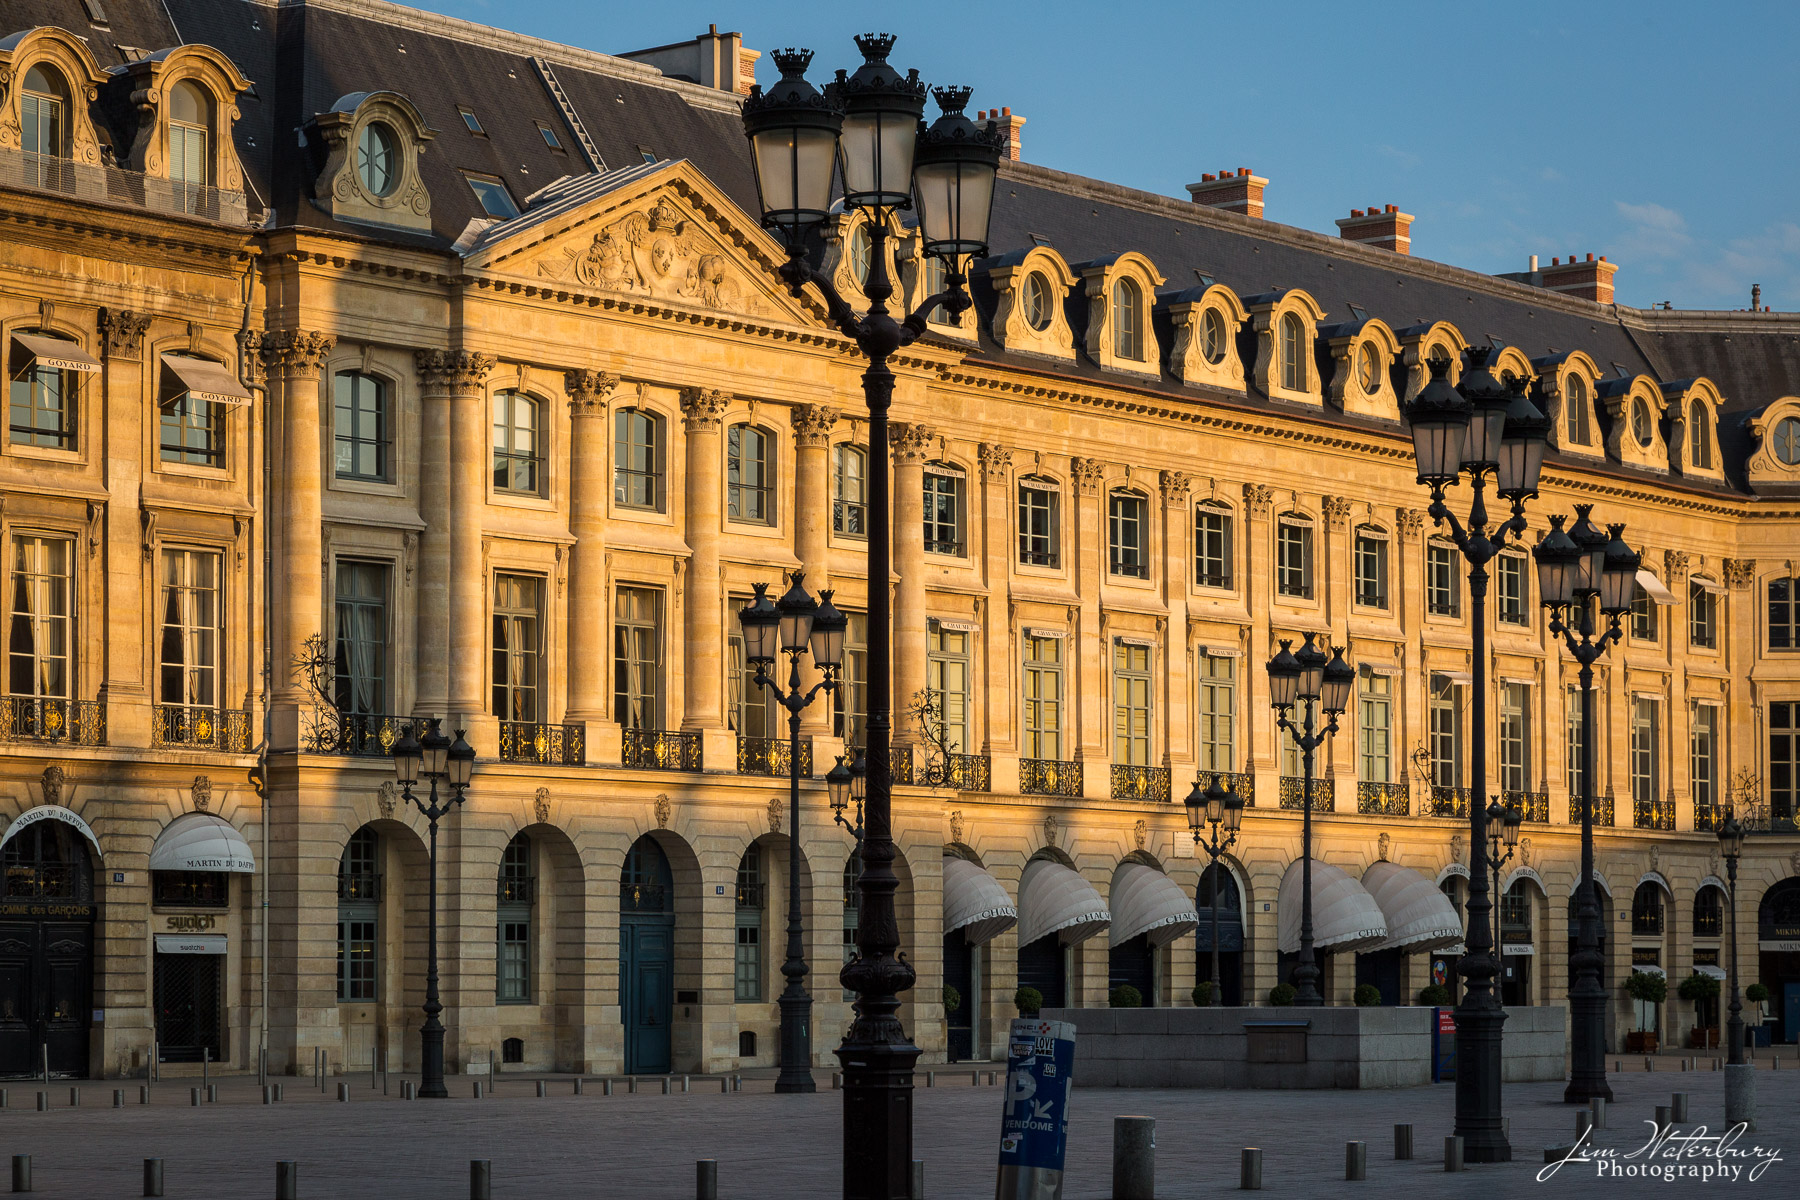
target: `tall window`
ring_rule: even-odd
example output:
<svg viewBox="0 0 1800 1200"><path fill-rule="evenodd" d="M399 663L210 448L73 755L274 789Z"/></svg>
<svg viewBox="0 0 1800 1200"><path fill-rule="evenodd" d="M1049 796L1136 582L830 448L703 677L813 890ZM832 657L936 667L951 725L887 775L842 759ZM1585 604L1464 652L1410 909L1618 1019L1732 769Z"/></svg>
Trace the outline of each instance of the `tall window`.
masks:
<svg viewBox="0 0 1800 1200"><path fill-rule="evenodd" d="M389 567L381 563L341 562L337 565L335 602L336 634L334 658L334 701L340 713L372 715L388 711L386 644Z"/></svg>
<svg viewBox="0 0 1800 1200"><path fill-rule="evenodd" d="M1024 636L1023 693L1024 697L1022 758L1059 761L1063 758L1062 728L1063 702L1063 639L1039 636L1028 632Z"/></svg>
<svg viewBox="0 0 1800 1200"><path fill-rule="evenodd" d="M1235 658L1209 654L1201 656L1199 687L1199 771L1231 772L1236 770L1235 739Z"/></svg>
<svg viewBox="0 0 1800 1200"><path fill-rule="evenodd" d="M951 753L968 753L969 733L970 634L966 631L948 630L934 624L929 632L928 651L928 689L937 711L938 730L947 751Z"/></svg>
<svg viewBox="0 0 1800 1200"><path fill-rule="evenodd" d="M1058 489L1054 481L1029 477L1020 480L1018 488L1019 558L1021 563L1050 567L1058 566Z"/></svg>
<svg viewBox="0 0 1800 1200"><path fill-rule="evenodd" d="M771 440L765 432L745 424L737 424L728 429L728 517L733 521L770 525L774 523L771 479L773 472Z"/></svg>
<svg viewBox="0 0 1800 1200"><path fill-rule="evenodd" d="M528 1003L531 999L531 949L535 882L533 870L533 845L528 834L520 833L512 838L503 853L497 889L496 927L497 947L496 998L498 1003Z"/></svg>
<svg viewBox="0 0 1800 1200"><path fill-rule="evenodd" d="M663 458L664 451L660 419L652 412L630 406L615 412L615 445L614 500L619 506L646 511L662 511L664 503Z"/></svg>
<svg viewBox="0 0 1800 1200"><path fill-rule="evenodd" d="M1462 756L1460 716L1462 707L1462 685L1443 673L1433 673L1430 681L1429 722L1432 781L1435 786L1452 788L1461 787L1462 771Z"/></svg>
<svg viewBox="0 0 1800 1200"><path fill-rule="evenodd" d="M1698 581L1690 581L1688 592L1690 620L1690 643L1694 648L1716 649L1718 644L1717 633L1717 598L1711 588Z"/></svg>
<svg viewBox="0 0 1800 1200"><path fill-rule="evenodd" d="M219 662L220 629L219 578L220 557L217 553L194 550L164 550L162 554L163 582L160 630L158 703L211 708L218 706L220 697Z"/></svg>
<svg viewBox="0 0 1800 1200"><path fill-rule="evenodd" d="M1791 577L1777 577L1767 581L1768 619L1768 643L1771 650L1800 649L1800 596L1795 595L1800 589L1800 582Z"/></svg>
<svg viewBox="0 0 1800 1200"><path fill-rule="evenodd" d="M1227 588L1232 586L1232 536L1233 518L1230 510L1223 505L1203 501L1195 508L1195 554L1196 584L1203 587Z"/></svg>
<svg viewBox="0 0 1800 1200"><path fill-rule="evenodd" d="M341 857L338 878L338 905L336 994L339 1002L367 1002L378 998L378 928L380 888L379 841L376 832L365 827L351 836Z"/></svg>
<svg viewBox="0 0 1800 1200"><path fill-rule="evenodd" d="M1313 592L1312 569L1312 526L1309 520L1296 514L1288 514L1279 519L1277 527L1276 565L1277 591L1279 595L1298 598L1311 598Z"/></svg>
<svg viewBox="0 0 1800 1200"><path fill-rule="evenodd" d="M542 580L534 576L499 574L495 576L492 657L493 713L504 721L536 722L544 719L541 691L542 653Z"/></svg>
<svg viewBox="0 0 1800 1200"><path fill-rule="evenodd" d="M211 182L209 145L212 120L212 103L205 91L193 81L181 81L171 91L169 97L169 163L170 179L177 184L177 192L187 211L197 211L201 197L200 189Z"/></svg>
<svg viewBox="0 0 1800 1200"><path fill-rule="evenodd" d="M23 346L14 341L9 371L9 437L12 444L67 449L76 447L76 400L79 386L77 373L45 365Z"/></svg>
<svg viewBox="0 0 1800 1200"><path fill-rule="evenodd" d="M761 846L752 843L741 858L736 878L735 913L736 939L734 969L734 999L740 1002L757 1002L763 998L762 938L764 903L763 859Z"/></svg>
<svg viewBox="0 0 1800 1200"><path fill-rule="evenodd" d="M360 372L340 372L334 378L334 405L335 419L334 442L335 475L339 478L387 481L391 479L392 435L388 420L386 389L381 380Z"/></svg>
<svg viewBox="0 0 1800 1200"><path fill-rule="evenodd" d="M867 712L868 664L868 619L865 613L847 612L848 624L838 687L833 692L834 720L834 736L841 738L852 752L863 747Z"/></svg>
<svg viewBox="0 0 1800 1200"><path fill-rule="evenodd" d="M1530 792L1529 735L1529 686L1521 683L1503 682L1500 687L1499 737L1500 785L1503 792Z"/></svg>
<svg viewBox="0 0 1800 1200"><path fill-rule="evenodd" d="M542 456L540 441L540 405L533 397L514 391L501 391L492 400L493 428L493 485L496 490L535 495L540 493L540 464Z"/></svg>
<svg viewBox="0 0 1800 1200"><path fill-rule="evenodd" d="M868 457L865 449L846 443L839 443L833 447L833 528L836 533L858 538L867 537Z"/></svg>
<svg viewBox="0 0 1800 1200"><path fill-rule="evenodd" d="M1521 626L1529 625L1528 591L1529 587L1528 560L1524 554L1504 553L1494 559L1497 605L1497 619L1500 623Z"/></svg>
<svg viewBox="0 0 1800 1200"><path fill-rule="evenodd" d="M1148 538L1146 501L1142 496L1128 492L1114 492L1109 497L1109 535L1110 569L1112 574L1145 579L1148 575Z"/></svg>
<svg viewBox="0 0 1800 1200"><path fill-rule="evenodd" d="M747 661L745 645L741 634L733 633L729 639L731 653L730 726L740 737L767 738L778 736L782 726L777 707L769 690L755 681L755 668Z"/></svg>
<svg viewBox="0 0 1800 1200"><path fill-rule="evenodd" d="M1656 604L1646 588L1641 584L1635 584L1629 616L1629 635L1636 640L1655 642L1658 636L1658 625Z"/></svg>
<svg viewBox="0 0 1800 1200"><path fill-rule="evenodd" d="M1587 382L1581 375L1571 372L1564 379L1566 419L1565 423L1568 443L1575 445L1586 445L1590 442L1589 425L1589 400Z"/></svg>
<svg viewBox="0 0 1800 1200"><path fill-rule="evenodd" d="M924 548L926 552L960 556L963 551L961 519L962 513L963 478L960 473L941 464L927 464L923 477L924 499Z"/></svg>
<svg viewBox="0 0 1800 1200"><path fill-rule="evenodd" d="M1800 813L1800 702L1778 702L1768 705L1769 743L1769 814L1772 820L1794 822Z"/></svg>
<svg viewBox="0 0 1800 1200"><path fill-rule="evenodd" d="M1694 897L1692 935L1696 938L1719 938L1723 930L1724 893L1720 888L1710 886L1701 888Z"/></svg>
<svg viewBox="0 0 1800 1200"><path fill-rule="evenodd" d="M1306 383L1304 360L1305 336L1302 322L1298 315L1290 313L1282 318L1280 325L1281 384L1285 390L1296 391L1304 390Z"/></svg>
<svg viewBox="0 0 1800 1200"><path fill-rule="evenodd" d="M1363 782L1386 783L1393 781L1392 747L1392 676L1374 673L1367 665L1358 668L1358 722L1359 744L1358 779Z"/></svg>
<svg viewBox="0 0 1800 1200"><path fill-rule="evenodd" d="M1711 417L1710 410L1704 401L1696 399L1690 407L1689 436L1689 460L1692 467L1703 470L1712 469L1711 440Z"/></svg>
<svg viewBox="0 0 1800 1200"><path fill-rule="evenodd" d="M1135 766L1146 766L1150 764L1152 745L1151 647L1115 641L1113 690L1114 724L1114 763Z"/></svg>
<svg viewBox="0 0 1800 1200"><path fill-rule="evenodd" d="M1355 565L1354 579L1356 605L1384 609L1388 607L1388 540L1385 531L1373 526L1360 526L1356 529L1354 553Z"/></svg>
<svg viewBox="0 0 1800 1200"><path fill-rule="evenodd" d="M25 181L28 185L65 191L73 190L73 180L65 160L70 157L69 106L68 91L60 74L50 67L39 64L26 73L21 99L21 148L26 156Z"/></svg>
<svg viewBox="0 0 1800 1200"><path fill-rule="evenodd" d="M1137 283L1129 278L1120 278L1115 282L1113 290L1114 352L1117 358L1136 361L1144 359L1142 293Z"/></svg>
<svg viewBox="0 0 1800 1200"><path fill-rule="evenodd" d="M1461 587L1456 566L1460 554L1454 546L1433 542L1427 545L1426 582L1428 613L1454 617L1460 616Z"/></svg>
<svg viewBox="0 0 1800 1200"><path fill-rule="evenodd" d="M165 363L163 367L159 406L160 459L167 462L216 467L224 466L225 406L195 394Z"/></svg>
<svg viewBox="0 0 1800 1200"><path fill-rule="evenodd" d="M844 908L842 923L843 964L847 966L855 957L858 949L857 938L860 910L860 890L861 862L859 853L853 849L846 861L843 874ZM842 1001L847 1002L855 1001L857 993L852 989L842 989Z"/></svg>
<svg viewBox="0 0 1800 1200"><path fill-rule="evenodd" d="M661 728L662 677L660 655L659 592L647 588L621 587L616 591L614 629L615 717L626 730L653 730Z"/></svg>
<svg viewBox="0 0 1800 1200"><path fill-rule="evenodd" d="M73 656L73 545L69 540L31 535L14 535L12 597L8 643L8 693L13 696L68 699L71 695Z"/></svg>
<svg viewBox="0 0 1800 1200"><path fill-rule="evenodd" d="M1579 687L1569 686L1565 694L1565 713L1567 756L1567 775L1570 797L1578 797L1583 794L1584 786L1582 766L1583 729L1581 716L1582 692Z"/></svg>
<svg viewBox="0 0 1800 1200"><path fill-rule="evenodd" d="M1719 755L1718 750L1719 708L1713 705L1696 704L1694 708L1690 740L1690 771L1692 796L1697 813L1709 810L1718 802Z"/></svg>
<svg viewBox="0 0 1800 1200"><path fill-rule="evenodd" d="M1653 805L1659 794L1658 745L1659 736L1658 705L1654 699L1639 697L1633 699L1630 738L1630 779L1634 803L1641 806Z"/></svg>

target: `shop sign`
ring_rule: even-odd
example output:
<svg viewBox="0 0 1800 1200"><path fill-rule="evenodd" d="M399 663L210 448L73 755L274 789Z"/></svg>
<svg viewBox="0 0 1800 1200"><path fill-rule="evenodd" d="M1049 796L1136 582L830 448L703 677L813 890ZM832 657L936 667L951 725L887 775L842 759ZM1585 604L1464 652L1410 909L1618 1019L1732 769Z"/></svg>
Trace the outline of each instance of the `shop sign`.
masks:
<svg viewBox="0 0 1800 1200"><path fill-rule="evenodd" d="M93 919L96 914L95 906L89 903L66 901L33 901L16 899L0 902L0 917L27 917L73 919Z"/></svg>
<svg viewBox="0 0 1800 1200"><path fill-rule="evenodd" d="M217 917L213 914L175 915L166 918L166 928L172 932L197 932L215 928Z"/></svg>

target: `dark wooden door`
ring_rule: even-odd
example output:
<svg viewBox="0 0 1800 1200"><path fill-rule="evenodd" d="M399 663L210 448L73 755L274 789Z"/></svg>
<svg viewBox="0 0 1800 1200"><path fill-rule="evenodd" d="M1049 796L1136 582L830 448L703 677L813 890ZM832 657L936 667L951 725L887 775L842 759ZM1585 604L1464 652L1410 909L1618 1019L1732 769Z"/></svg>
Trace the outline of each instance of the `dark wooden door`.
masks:
<svg viewBox="0 0 1800 1200"><path fill-rule="evenodd" d="M962 1000L956 1011L946 1015L949 1061L966 1061L973 1057L973 1021L978 1005L974 992L973 963L974 948L969 945L961 929L944 935L944 981L946 986L955 988Z"/></svg>
<svg viewBox="0 0 1800 1200"><path fill-rule="evenodd" d="M0 923L0 1076L27 1077L39 1074L47 1064L52 1075L84 1077L89 1067L89 1035L92 1000L92 921L43 920Z"/></svg>

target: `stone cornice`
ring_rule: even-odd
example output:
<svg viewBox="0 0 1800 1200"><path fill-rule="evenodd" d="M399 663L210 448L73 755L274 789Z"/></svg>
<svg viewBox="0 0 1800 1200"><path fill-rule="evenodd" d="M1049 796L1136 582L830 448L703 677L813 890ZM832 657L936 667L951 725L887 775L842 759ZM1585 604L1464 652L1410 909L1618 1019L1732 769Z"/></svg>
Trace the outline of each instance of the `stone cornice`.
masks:
<svg viewBox="0 0 1800 1200"><path fill-rule="evenodd" d="M0 219L32 231L29 241L43 240L46 231L103 241L116 248L120 244L191 255L188 265L200 265L213 269L227 269L247 251L255 231L221 225L203 218L176 213L150 212L140 207L87 198L71 204L68 198L0 187ZM109 258L120 253L112 248Z"/></svg>

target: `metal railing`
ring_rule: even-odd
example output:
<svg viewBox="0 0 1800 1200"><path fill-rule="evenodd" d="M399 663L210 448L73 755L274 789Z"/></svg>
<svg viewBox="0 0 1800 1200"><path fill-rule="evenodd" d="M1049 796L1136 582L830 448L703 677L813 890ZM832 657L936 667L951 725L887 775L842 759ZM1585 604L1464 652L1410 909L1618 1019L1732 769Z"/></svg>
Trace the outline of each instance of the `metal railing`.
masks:
<svg viewBox="0 0 1800 1200"><path fill-rule="evenodd" d="M1593 821L1596 826L1612 826L1614 822L1614 806L1612 794L1609 790L1606 794L1593 797ZM1581 821L1581 800L1579 795L1570 795L1568 803L1568 819L1570 824L1579 825Z"/></svg>
<svg viewBox="0 0 1800 1200"><path fill-rule="evenodd" d="M1112 557L1110 561L1110 574L1114 576L1137 578L1147 578L1149 573L1147 562L1141 559L1125 557Z"/></svg>
<svg viewBox="0 0 1800 1200"><path fill-rule="evenodd" d="M1022 794L1048 795L1080 798L1084 793L1084 764L1079 761L1021 759L1019 764L1020 778L1020 790Z"/></svg>
<svg viewBox="0 0 1800 1200"><path fill-rule="evenodd" d="M1139 766L1124 764L1111 764L1111 796L1115 799L1125 799L1166 803L1171 801L1172 782L1170 769L1165 767Z"/></svg>
<svg viewBox="0 0 1800 1200"><path fill-rule="evenodd" d="M310 753L368 757L383 757L391 755L393 745L399 740L408 725L416 724L414 718L396 714L345 713L334 710L321 710L310 715L302 739L303 750ZM423 721L416 723L421 730Z"/></svg>
<svg viewBox="0 0 1800 1200"><path fill-rule="evenodd" d="M788 738L754 737L739 736L737 744L737 773L742 774L789 778L792 769L791 764L790 742ZM813 774L813 747L810 739L802 739L799 744L799 775L803 778L811 778Z"/></svg>
<svg viewBox="0 0 1800 1200"><path fill-rule="evenodd" d="M1695 807L1695 830L1716 832L1730 815L1730 807L1716 803L1697 803Z"/></svg>
<svg viewBox="0 0 1800 1200"><path fill-rule="evenodd" d="M344 901L380 901L382 893L382 875L378 873L361 873L339 872L337 879L337 899Z"/></svg>
<svg viewBox="0 0 1800 1200"><path fill-rule="evenodd" d="M1357 785L1357 811L1361 814L1400 816L1410 816L1410 788L1407 782L1383 782L1359 781Z"/></svg>
<svg viewBox="0 0 1800 1200"><path fill-rule="evenodd" d="M500 877L496 882L496 901L500 904L530 904L536 901L536 877Z"/></svg>
<svg viewBox="0 0 1800 1200"><path fill-rule="evenodd" d="M1659 905L1652 908L1638 909L1634 908L1631 920L1633 936L1649 937L1662 935L1664 931L1665 915L1663 907Z"/></svg>
<svg viewBox="0 0 1800 1200"><path fill-rule="evenodd" d="M1278 806L1283 809L1302 810L1304 803L1305 779L1298 777L1280 776L1278 791ZM1314 777L1312 789L1312 812L1335 812L1334 780L1330 777L1320 778Z"/></svg>
<svg viewBox="0 0 1800 1200"><path fill-rule="evenodd" d="M1666 798L1652 798L1647 800L1634 798L1633 806L1634 824L1635 828L1671 831L1675 828L1674 803Z"/></svg>
<svg viewBox="0 0 1800 1200"><path fill-rule="evenodd" d="M939 761L926 763L920 782L929 787L946 787L969 792L991 792L991 765L988 756L947 753Z"/></svg>
<svg viewBox="0 0 1800 1200"><path fill-rule="evenodd" d="M227 710L209 707L159 704L153 708L152 743L156 746L189 746L210 748L228 752L248 752L251 743L249 713L239 710Z"/></svg>
<svg viewBox="0 0 1800 1200"><path fill-rule="evenodd" d="M106 706L100 701L82 701L54 698L7 696L0 698L0 736L11 741L36 741L99 747L106 744Z"/></svg>
<svg viewBox="0 0 1800 1200"><path fill-rule="evenodd" d="M585 723L557 724L501 721L499 731L499 756L502 760L578 766L586 764Z"/></svg>
<svg viewBox="0 0 1800 1200"><path fill-rule="evenodd" d="M125 204L161 213L194 215L234 225L249 224L245 193L155 177L109 165L80 163L58 157L15 150L0 151L0 185L90 200Z"/></svg>
<svg viewBox="0 0 1800 1200"><path fill-rule="evenodd" d="M1469 814L1470 789L1462 787L1449 787L1435 784L1430 786L1428 794L1424 799L1420 816L1467 819Z"/></svg>
<svg viewBox="0 0 1800 1200"><path fill-rule="evenodd" d="M1503 807L1517 807L1521 812L1523 821L1530 823L1549 823L1549 800L1547 791L1529 792L1503 791L1500 798Z"/></svg>
<svg viewBox="0 0 1800 1200"><path fill-rule="evenodd" d="M622 758L624 767L686 771L699 771L703 769L703 739L699 732L634 729L622 731Z"/></svg>
<svg viewBox="0 0 1800 1200"><path fill-rule="evenodd" d="M908 746L891 746L889 752L890 781L894 784L913 785L915 780L912 755Z"/></svg>
<svg viewBox="0 0 1800 1200"><path fill-rule="evenodd" d="M1202 770L1196 773L1203 788L1210 785L1212 778L1216 776L1221 785L1234 792L1246 807L1255 807L1255 783L1254 776L1247 772L1211 772Z"/></svg>

